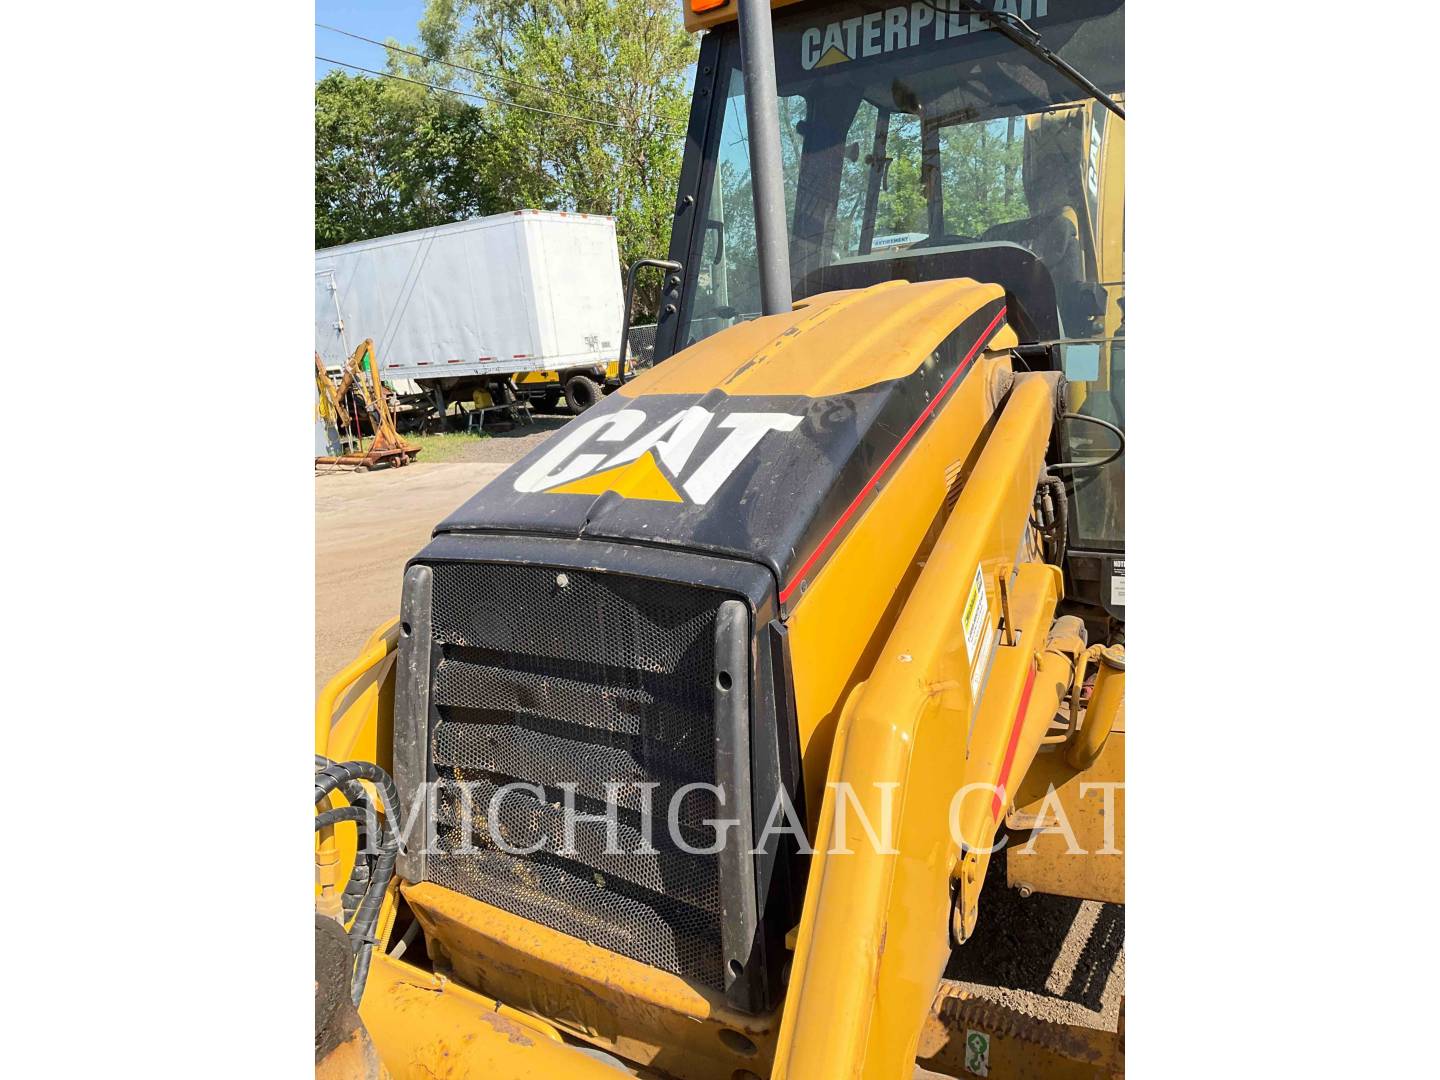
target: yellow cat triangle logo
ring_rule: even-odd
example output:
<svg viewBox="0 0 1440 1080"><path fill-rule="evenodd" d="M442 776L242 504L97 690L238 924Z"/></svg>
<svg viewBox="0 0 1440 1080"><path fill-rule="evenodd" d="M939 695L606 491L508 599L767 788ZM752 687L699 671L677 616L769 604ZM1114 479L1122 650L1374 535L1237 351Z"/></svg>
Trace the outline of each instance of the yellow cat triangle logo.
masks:
<svg viewBox="0 0 1440 1080"><path fill-rule="evenodd" d="M625 498L679 503L684 501L658 466L651 452L646 452L635 461L593 474L549 490L553 493L565 493L597 495L613 491Z"/></svg>
<svg viewBox="0 0 1440 1080"><path fill-rule="evenodd" d="M850 61L852 58L834 46L831 46L814 66L818 68L826 67Z"/></svg>

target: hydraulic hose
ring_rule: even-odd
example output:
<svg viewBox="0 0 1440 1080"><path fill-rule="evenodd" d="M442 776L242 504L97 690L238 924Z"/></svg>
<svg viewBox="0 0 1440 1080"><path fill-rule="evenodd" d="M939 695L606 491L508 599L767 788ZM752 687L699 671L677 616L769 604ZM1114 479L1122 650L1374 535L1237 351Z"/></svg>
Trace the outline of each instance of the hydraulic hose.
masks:
<svg viewBox="0 0 1440 1080"><path fill-rule="evenodd" d="M385 770L369 762L351 761L343 763L330 762L317 772L315 784L315 803L346 783L355 780L367 780L374 784L381 798L381 809L389 818L397 814L398 793L391 778Z"/></svg>
<svg viewBox="0 0 1440 1080"><path fill-rule="evenodd" d="M356 957L352 986L352 1001L358 1006L363 995L383 901L393 875L399 852L396 811L398 794L388 772L373 763L354 761L337 764L317 755L316 760L315 803L319 803L338 788L349 797L350 789L359 788L358 780L368 780L376 787L385 816L379 823L379 849L363 896L356 909L350 932ZM347 820L370 820L374 812L366 803L328 810L316 815L316 829ZM363 853L357 849L357 866L363 861Z"/></svg>
<svg viewBox="0 0 1440 1080"><path fill-rule="evenodd" d="M376 840L375 817L368 792L358 781L347 781L339 787L351 807L359 807L366 811L363 816L348 816L335 818L330 821L317 821L317 828L343 820L354 820L357 825L357 853L372 855L377 853L371 846ZM351 921L361 900L368 888L370 880L370 866L365 859L357 857L353 864L351 874L341 894L341 910L346 923ZM321 755L316 754L315 763L317 769L324 769L336 763Z"/></svg>
<svg viewBox="0 0 1440 1080"><path fill-rule="evenodd" d="M1037 522L1033 516L1029 520L1029 524L1049 547L1044 552L1045 560L1053 565L1062 565L1068 542L1068 501L1064 481L1057 477L1042 475L1037 485L1037 497L1047 493L1051 502L1046 512L1041 514L1042 520ZM1053 508L1053 516L1047 522L1046 515Z"/></svg>
<svg viewBox="0 0 1440 1080"><path fill-rule="evenodd" d="M1055 535L1055 552L1054 565L1063 565L1064 558L1068 543L1068 498L1063 480L1057 477L1046 476L1041 481L1050 488L1056 516Z"/></svg>
<svg viewBox="0 0 1440 1080"><path fill-rule="evenodd" d="M1114 424L1094 416L1069 412L1061 414L1061 419L1090 423L1110 431L1117 437L1119 445L1111 455L1099 461L1087 462L1065 462L1049 465L1049 471L1063 470L1076 471L1082 470L1098 469L1117 460L1123 455L1125 448L1125 436L1123 430Z"/></svg>
<svg viewBox="0 0 1440 1080"><path fill-rule="evenodd" d="M333 825L342 821L352 821L363 824L367 820L368 814L366 808L354 806L346 806L325 811L315 817L315 828L320 828Z"/></svg>
<svg viewBox="0 0 1440 1080"><path fill-rule="evenodd" d="M368 793L359 782L351 780L343 783L339 787L347 802L353 807L369 808L370 802ZM335 765L334 761L317 754L315 760L317 770L323 770ZM338 820L362 820L361 819L335 819Z"/></svg>

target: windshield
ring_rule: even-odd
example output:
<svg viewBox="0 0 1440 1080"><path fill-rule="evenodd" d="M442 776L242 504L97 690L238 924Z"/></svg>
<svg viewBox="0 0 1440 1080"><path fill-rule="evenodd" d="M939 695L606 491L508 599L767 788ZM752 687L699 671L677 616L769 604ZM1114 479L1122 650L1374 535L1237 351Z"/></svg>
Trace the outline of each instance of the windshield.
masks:
<svg viewBox="0 0 1440 1080"><path fill-rule="evenodd" d="M1123 121L1064 75L970 14L943 14L946 0L917 0L906 5L831 3L780 10L774 23L782 157L794 298L897 278L916 280L961 276L1001 282L1014 294L1012 322L1025 343L1064 343L1073 411L1122 415L1123 351L1111 349L1123 331ZM732 26L720 48L720 79L706 143L700 214L690 249L678 344L682 348L761 311L748 142L738 43ZM1045 43L1108 94L1124 98L1122 0L1004 0L993 5L1027 20ZM1075 526L1101 544L1119 532L1110 497L1092 501L1077 491ZM1065 425L1072 458L1107 456L1104 428L1075 422ZM1109 466L1086 475L1089 491L1109 488L1119 469Z"/></svg>

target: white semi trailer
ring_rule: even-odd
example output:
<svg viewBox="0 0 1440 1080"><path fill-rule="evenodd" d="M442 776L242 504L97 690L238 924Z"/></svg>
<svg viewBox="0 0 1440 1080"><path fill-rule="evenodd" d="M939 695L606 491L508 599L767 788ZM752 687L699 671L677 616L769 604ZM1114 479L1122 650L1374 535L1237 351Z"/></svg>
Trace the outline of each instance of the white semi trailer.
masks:
<svg viewBox="0 0 1440 1080"><path fill-rule="evenodd" d="M599 215L520 210L315 251L316 348L328 368L341 367L364 338L374 339L383 380L414 383L431 395L442 414L449 403L508 380L523 394L556 403L563 393L573 411L583 411L620 380L617 364L623 317L621 278L613 218Z"/></svg>

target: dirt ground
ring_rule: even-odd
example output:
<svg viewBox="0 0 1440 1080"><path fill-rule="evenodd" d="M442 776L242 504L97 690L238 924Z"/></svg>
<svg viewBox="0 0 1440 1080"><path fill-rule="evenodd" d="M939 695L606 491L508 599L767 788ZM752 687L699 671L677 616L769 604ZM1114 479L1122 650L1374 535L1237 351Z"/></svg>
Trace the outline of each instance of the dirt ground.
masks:
<svg viewBox="0 0 1440 1080"><path fill-rule="evenodd" d="M398 613L404 563L424 546L435 525L505 468L503 461L429 464L422 461L402 468L369 473L317 471L315 484L316 570L315 676L317 692L332 675L354 657L375 627Z"/></svg>
<svg viewBox="0 0 1440 1080"><path fill-rule="evenodd" d="M1006 885L1004 853L992 858L980 902L975 937L953 952L945 976L968 993L1041 1019L1115 1032L1124 990L1124 906L1039 894L1024 898Z"/></svg>
<svg viewBox="0 0 1440 1080"><path fill-rule="evenodd" d="M534 414L533 424L502 431L490 426L483 437L454 432L443 436L445 462L497 462L508 463L518 460L572 418L568 413L555 414ZM435 437L407 435L405 437L426 446L432 443ZM426 461L428 451L422 451L420 461Z"/></svg>
<svg viewBox="0 0 1440 1080"><path fill-rule="evenodd" d="M453 460L438 464L421 461L402 469L372 473L316 473L316 688L353 657L375 627L398 612L403 564L426 543L435 524L570 418L563 416L538 416L536 426L460 441ZM1003 855L991 861L976 936L953 954L945 976L968 993L1042 1019L1114 1031L1124 990L1124 907L1043 895L1023 899L1005 884Z"/></svg>
<svg viewBox="0 0 1440 1080"><path fill-rule="evenodd" d="M315 672L317 690L356 654L374 628L398 612L404 563L424 546L436 524L502 471L572 419L567 412L534 416L534 424L505 431L490 431L483 437L455 433L444 436L444 462L428 461L424 450L418 462L400 469L371 472L316 469L316 609Z"/></svg>

